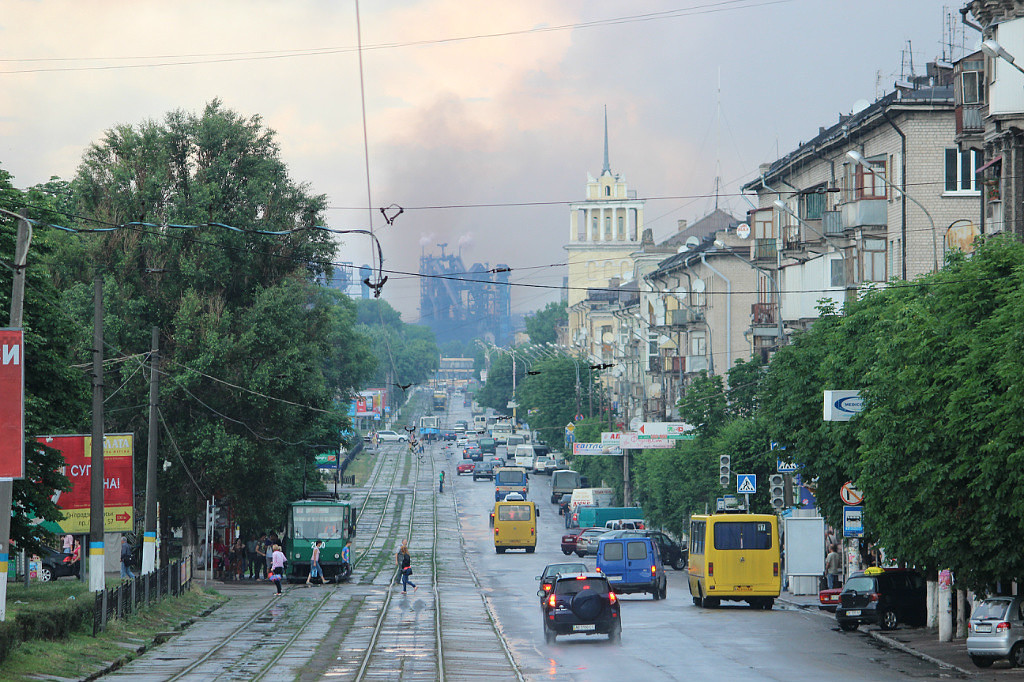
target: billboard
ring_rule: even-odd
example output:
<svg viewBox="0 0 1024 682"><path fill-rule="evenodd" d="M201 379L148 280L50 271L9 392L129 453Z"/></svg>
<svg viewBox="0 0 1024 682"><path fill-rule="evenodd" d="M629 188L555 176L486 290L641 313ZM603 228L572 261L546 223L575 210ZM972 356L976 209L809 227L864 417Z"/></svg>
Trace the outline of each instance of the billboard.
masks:
<svg viewBox="0 0 1024 682"><path fill-rule="evenodd" d="M24 349L23 332L19 329L0 329L0 478L24 478Z"/></svg>
<svg viewBox="0 0 1024 682"><path fill-rule="evenodd" d="M90 529L91 461L92 437L84 435L39 436L38 441L61 452L66 460L62 473L70 480L71 491L54 493L54 502L62 511L65 517L59 523L62 532L75 534L88 533ZM104 532L123 532L132 530L134 521L133 498L133 433L121 434L105 434L104 439Z"/></svg>
<svg viewBox="0 0 1024 682"><path fill-rule="evenodd" d="M359 392L355 397L353 401L354 407L353 415L358 417L361 416L375 416L380 417L383 413L384 394L385 389L369 389Z"/></svg>

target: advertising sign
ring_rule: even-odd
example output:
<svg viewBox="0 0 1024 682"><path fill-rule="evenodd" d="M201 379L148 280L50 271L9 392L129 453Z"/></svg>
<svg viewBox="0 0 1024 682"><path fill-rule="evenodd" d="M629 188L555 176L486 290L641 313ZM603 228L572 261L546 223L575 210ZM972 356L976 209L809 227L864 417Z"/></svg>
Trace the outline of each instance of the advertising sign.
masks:
<svg viewBox="0 0 1024 682"><path fill-rule="evenodd" d="M0 478L24 478L24 353L23 332L19 329L0 329Z"/></svg>
<svg viewBox="0 0 1024 682"><path fill-rule="evenodd" d="M864 404L858 390L825 390L824 395L824 401L823 420L828 421L849 421L855 415L863 410Z"/></svg>
<svg viewBox="0 0 1024 682"><path fill-rule="evenodd" d="M354 399L355 408L353 414L356 416L375 416L379 417L383 412L383 401L384 389L368 389L358 393Z"/></svg>
<svg viewBox="0 0 1024 682"><path fill-rule="evenodd" d="M622 434L619 442L619 446L624 449L666 449L674 447L676 441L663 436L643 436L637 433L627 432Z"/></svg>
<svg viewBox="0 0 1024 682"><path fill-rule="evenodd" d="M38 441L63 453L65 464L62 472L71 482L71 491L54 493L54 502L62 511L65 517L59 523L62 533L82 534L90 532L91 460L92 437L84 435L39 436ZM104 524L106 532L123 532L132 530L134 518L133 503L133 433L123 434L105 434L104 439Z"/></svg>
<svg viewBox="0 0 1024 682"><path fill-rule="evenodd" d="M578 443L573 443L573 456L589 456L612 455L622 455L621 448L610 446L605 446L600 443Z"/></svg>
<svg viewBox="0 0 1024 682"><path fill-rule="evenodd" d="M622 433L620 432L601 432L601 444L605 446L619 446Z"/></svg>
<svg viewBox="0 0 1024 682"><path fill-rule="evenodd" d="M642 422L636 430L639 437L661 437L673 440L691 440L695 438L695 434L689 432L694 431L694 427L681 422Z"/></svg>

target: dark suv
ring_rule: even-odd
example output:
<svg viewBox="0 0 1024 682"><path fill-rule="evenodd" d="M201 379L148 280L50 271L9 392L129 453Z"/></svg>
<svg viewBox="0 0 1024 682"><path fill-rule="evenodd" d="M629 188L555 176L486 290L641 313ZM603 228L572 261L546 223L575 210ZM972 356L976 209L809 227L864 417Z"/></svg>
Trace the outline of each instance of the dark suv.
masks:
<svg viewBox="0 0 1024 682"><path fill-rule="evenodd" d="M875 624L884 630L893 630L901 623L923 626L926 620L926 584L924 579L916 570L875 567L853 574L845 584L839 598L840 602L836 609L836 620L843 631L851 631L864 623Z"/></svg>
<svg viewBox="0 0 1024 682"><path fill-rule="evenodd" d="M557 635L582 634L607 634L610 641L621 642L621 624L618 600L606 577L599 573L580 573L576 574L559 574L542 607L544 636L548 644L554 643Z"/></svg>

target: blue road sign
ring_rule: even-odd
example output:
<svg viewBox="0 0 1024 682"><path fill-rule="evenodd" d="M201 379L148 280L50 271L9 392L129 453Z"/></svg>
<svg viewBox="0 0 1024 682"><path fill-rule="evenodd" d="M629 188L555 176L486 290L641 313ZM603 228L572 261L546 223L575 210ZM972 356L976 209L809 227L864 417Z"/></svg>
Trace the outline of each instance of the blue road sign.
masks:
<svg viewBox="0 0 1024 682"><path fill-rule="evenodd" d="M863 506L845 506L843 516L843 537L863 537L864 530L863 521Z"/></svg>
<svg viewBox="0 0 1024 682"><path fill-rule="evenodd" d="M737 493L744 494L754 494L756 491L756 474L737 474Z"/></svg>

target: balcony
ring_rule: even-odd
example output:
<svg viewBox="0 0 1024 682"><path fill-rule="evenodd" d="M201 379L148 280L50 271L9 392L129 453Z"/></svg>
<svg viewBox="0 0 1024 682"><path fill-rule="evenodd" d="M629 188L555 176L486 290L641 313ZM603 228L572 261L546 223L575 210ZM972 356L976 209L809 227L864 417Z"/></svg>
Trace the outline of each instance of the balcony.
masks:
<svg viewBox="0 0 1024 682"><path fill-rule="evenodd" d="M753 325L773 325L777 324L776 315L777 306L773 303L756 303L751 305L751 316Z"/></svg>
<svg viewBox="0 0 1024 682"><path fill-rule="evenodd" d="M960 136L965 134L978 133L984 133L984 116L985 104L964 104L955 107L956 136Z"/></svg>
<svg viewBox="0 0 1024 682"><path fill-rule="evenodd" d="M783 250L795 250L801 248L801 242L800 225L788 225L783 228Z"/></svg>
<svg viewBox="0 0 1024 682"><path fill-rule="evenodd" d="M887 226L887 203L885 199L862 199L843 204L841 208L843 227L848 230L859 227L874 226Z"/></svg>
<svg viewBox="0 0 1024 682"><path fill-rule="evenodd" d="M663 370L663 358L660 356L653 355L649 357L649 362L648 371L652 373L661 373Z"/></svg>
<svg viewBox="0 0 1024 682"><path fill-rule="evenodd" d="M686 357L685 368L685 372L692 373L708 370L708 365L707 356L701 355L691 355Z"/></svg>
<svg viewBox="0 0 1024 682"><path fill-rule="evenodd" d="M688 308L668 310L668 317L667 321L669 326L684 326L696 323L702 323L704 320L704 313L700 311L695 311Z"/></svg>
<svg viewBox="0 0 1024 682"><path fill-rule="evenodd" d="M837 236L842 235L844 229L841 211L824 211L822 223L823 233L827 236Z"/></svg>
<svg viewBox="0 0 1024 682"><path fill-rule="evenodd" d="M754 239L754 259L758 261L773 261L777 260L777 240L774 238L769 238L765 239Z"/></svg>

